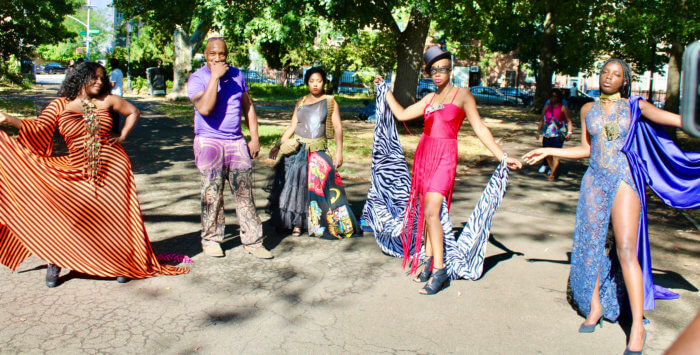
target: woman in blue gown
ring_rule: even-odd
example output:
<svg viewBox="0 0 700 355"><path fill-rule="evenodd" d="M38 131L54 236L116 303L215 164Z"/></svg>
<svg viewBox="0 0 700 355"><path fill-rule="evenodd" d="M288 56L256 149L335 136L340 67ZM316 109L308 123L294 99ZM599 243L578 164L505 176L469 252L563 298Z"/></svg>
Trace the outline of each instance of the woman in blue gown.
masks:
<svg viewBox="0 0 700 355"><path fill-rule="evenodd" d="M579 147L565 148L539 148L528 153L522 158L531 165L549 156L573 159L589 158L589 166L582 180L577 210L571 259L571 268L569 280L575 306L587 318L580 327L579 332L592 332L603 318L614 322L620 314L620 298L623 280L629 302L632 319L632 325L625 354L641 352L646 336L643 325L644 301L643 273L638 258L637 247L640 216L643 207L624 148L634 116L630 107L631 72L626 62L616 59L610 59L604 64L600 74L601 100L582 106L581 113L582 139ZM634 100L643 116L654 123L681 128L680 116L660 109L643 100ZM610 245L606 253L606 241L610 221L614 235L614 251ZM619 268L624 280L619 279Z"/></svg>

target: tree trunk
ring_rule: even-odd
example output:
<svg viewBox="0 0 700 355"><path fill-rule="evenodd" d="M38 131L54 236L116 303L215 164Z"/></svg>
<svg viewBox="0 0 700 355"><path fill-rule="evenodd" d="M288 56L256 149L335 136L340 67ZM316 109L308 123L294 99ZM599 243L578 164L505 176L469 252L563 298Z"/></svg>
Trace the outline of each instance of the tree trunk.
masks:
<svg viewBox="0 0 700 355"><path fill-rule="evenodd" d="M185 28L189 28L189 25L176 25L173 40L174 49L173 76L173 87L171 93L166 96L170 100L187 99L186 83L192 71L192 60L196 50L200 48L211 26L211 20L208 16L203 16L190 38Z"/></svg>
<svg viewBox="0 0 700 355"><path fill-rule="evenodd" d="M173 55L173 87L171 92L166 96L170 100L175 100L187 98L186 87L186 83L192 71L192 49L189 40L189 35L182 25L176 25L173 37L174 52Z"/></svg>
<svg viewBox="0 0 700 355"><path fill-rule="evenodd" d="M426 39L430 25L431 17L429 14L423 14L414 8L411 13L409 21L405 30L398 35L397 42L397 71L395 80L393 93L398 102L403 106L406 107L414 103L417 85L422 66L422 57Z"/></svg>
<svg viewBox="0 0 700 355"><path fill-rule="evenodd" d="M665 103L664 104L664 109L674 113L679 113L680 99L679 99L681 71L683 51L683 46L679 43L674 42L671 45L669 56L670 55L668 74Z"/></svg>
<svg viewBox="0 0 700 355"><path fill-rule="evenodd" d="M553 58L556 41L556 36L554 26L552 22L552 12L550 7L546 16L544 24L544 29L542 39L542 45L540 55L540 60L538 68L536 89L532 111L534 113L540 113L549 95L549 91L551 90L551 80L553 73Z"/></svg>

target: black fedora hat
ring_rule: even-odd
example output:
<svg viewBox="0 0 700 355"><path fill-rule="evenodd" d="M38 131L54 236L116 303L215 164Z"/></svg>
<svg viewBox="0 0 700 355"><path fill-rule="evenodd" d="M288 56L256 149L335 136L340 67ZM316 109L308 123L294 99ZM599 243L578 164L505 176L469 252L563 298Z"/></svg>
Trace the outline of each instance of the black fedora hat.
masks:
<svg viewBox="0 0 700 355"><path fill-rule="evenodd" d="M435 61L446 58L451 58L451 52L443 50L438 46L433 46L428 48L424 54L425 70L428 74L432 65Z"/></svg>

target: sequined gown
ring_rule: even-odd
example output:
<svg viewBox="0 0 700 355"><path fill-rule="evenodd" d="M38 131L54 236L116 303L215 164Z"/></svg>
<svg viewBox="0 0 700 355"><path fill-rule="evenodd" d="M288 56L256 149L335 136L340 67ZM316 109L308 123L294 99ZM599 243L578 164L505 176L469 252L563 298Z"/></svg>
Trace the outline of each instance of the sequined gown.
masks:
<svg viewBox="0 0 700 355"><path fill-rule="evenodd" d="M591 149L588 168L582 180L577 208L571 260L570 283L573 305L586 317L590 311L590 304L597 277L600 271L600 301L605 312L604 318L615 321L620 313L619 295L624 294L624 287L619 270L614 247L606 244L613 201L622 182L634 190L635 187L626 155L621 150L629 133L630 117L629 104L624 100L616 101L608 116L602 108L599 101L594 103L585 117L587 130L591 138L590 143ZM605 133L605 125L610 125L608 131L618 137L613 140L606 140ZM617 135L612 128L611 123L617 127Z"/></svg>

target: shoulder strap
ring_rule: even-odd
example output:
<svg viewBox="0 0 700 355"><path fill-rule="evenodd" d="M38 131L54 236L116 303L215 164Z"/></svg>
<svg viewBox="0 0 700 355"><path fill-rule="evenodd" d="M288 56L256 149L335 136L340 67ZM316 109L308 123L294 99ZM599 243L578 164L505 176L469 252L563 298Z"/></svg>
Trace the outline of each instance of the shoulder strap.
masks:
<svg viewBox="0 0 700 355"><path fill-rule="evenodd" d="M434 99L437 95L437 93L433 93L433 96L432 96L430 101L428 105L431 105Z"/></svg>
<svg viewBox="0 0 700 355"><path fill-rule="evenodd" d="M461 88L457 88L457 89L451 101L451 105L454 101L454 100L456 97L460 89Z"/></svg>
<svg viewBox="0 0 700 355"><path fill-rule="evenodd" d="M334 108L334 103L333 96L329 95L327 95L326 100L327 107L326 126L326 138L330 138L329 139L334 137L334 132L332 120L332 116Z"/></svg>

